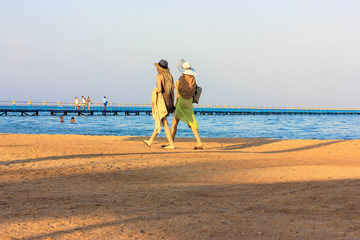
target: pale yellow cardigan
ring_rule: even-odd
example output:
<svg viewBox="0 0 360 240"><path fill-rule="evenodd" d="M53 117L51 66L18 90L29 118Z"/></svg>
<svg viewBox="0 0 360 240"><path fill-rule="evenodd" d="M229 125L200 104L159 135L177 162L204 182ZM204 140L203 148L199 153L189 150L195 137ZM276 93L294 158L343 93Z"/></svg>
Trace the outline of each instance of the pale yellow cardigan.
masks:
<svg viewBox="0 0 360 240"><path fill-rule="evenodd" d="M155 120L155 129L159 134L161 131L161 120L165 117L166 117L168 113L163 95L160 91L160 93L157 92L157 88L154 88L152 92L152 113L153 117Z"/></svg>

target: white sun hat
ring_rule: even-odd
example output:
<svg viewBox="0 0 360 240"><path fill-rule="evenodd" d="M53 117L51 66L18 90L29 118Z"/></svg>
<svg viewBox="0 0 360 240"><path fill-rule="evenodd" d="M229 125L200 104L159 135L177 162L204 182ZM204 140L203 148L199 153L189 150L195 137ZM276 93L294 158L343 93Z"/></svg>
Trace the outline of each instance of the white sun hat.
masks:
<svg viewBox="0 0 360 240"><path fill-rule="evenodd" d="M177 66L179 70L182 74L190 75L194 76L197 75L196 70L191 67L190 63L184 60L185 59L180 59L179 61L178 59Z"/></svg>

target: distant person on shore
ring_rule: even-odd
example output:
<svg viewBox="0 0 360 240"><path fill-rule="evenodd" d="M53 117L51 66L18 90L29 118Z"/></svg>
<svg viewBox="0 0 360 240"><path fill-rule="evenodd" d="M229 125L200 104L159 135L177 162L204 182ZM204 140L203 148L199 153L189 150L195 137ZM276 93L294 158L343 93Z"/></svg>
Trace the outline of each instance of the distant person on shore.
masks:
<svg viewBox="0 0 360 240"><path fill-rule="evenodd" d="M165 126L164 127L165 133L169 143L165 148L168 149L175 149L170 129L167 118L168 115L174 111L174 83L173 78L168 67L167 61L162 59L159 63L154 64L157 68L158 73L156 78L157 86L153 91L152 96L152 109L153 117L155 120L155 127L152 135L149 140L142 140L150 148L154 140L158 134L161 130L161 125Z"/></svg>
<svg viewBox="0 0 360 240"><path fill-rule="evenodd" d="M86 102L86 98L85 100L84 96L82 96L81 104L82 106L82 110L86 109L85 108Z"/></svg>
<svg viewBox="0 0 360 240"><path fill-rule="evenodd" d="M88 97L86 100L87 109L90 110L90 106L92 102L89 96Z"/></svg>
<svg viewBox="0 0 360 240"><path fill-rule="evenodd" d="M75 117L72 117L70 122L73 123L75 123L76 122L74 118Z"/></svg>
<svg viewBox="0 0 360 240"><path fill-rule="evenodd" d="M105 112L108 104L108 101L105 95L103 99L104 110Z"/></svg>
<svg viewBox="0 0 360 240"><path fill-rule="evenodd" d="M193 104L193 98L195 95L196 85L196 81L194 76L197 75L196 71L191 67L190 63L182 59L178 61L178 68L182 74L178 80L175 84L175 88L177 92L176 110L175 110L173 119L171 133L172 131L172 138L174 141L177 130L177 126L180 120L186 123L191 129L195 137L197 143L194 147L194 149L203 149L203 144L200 138L198 130L198 124L196 120L194 115Z"/></svg>
<svg viewBox="0 0 360 240"><path fill-rule="evenodd" d="M78 110L79 108L79 101L77 97L75 97L74 106L75 106L75 110Z"/></svg>
<svg viewBox="0 0 360 240"><path fill-rule="evenodd" d="M63 123L64 121L64 119L62 115L60 118L60 123Z"/></svg>

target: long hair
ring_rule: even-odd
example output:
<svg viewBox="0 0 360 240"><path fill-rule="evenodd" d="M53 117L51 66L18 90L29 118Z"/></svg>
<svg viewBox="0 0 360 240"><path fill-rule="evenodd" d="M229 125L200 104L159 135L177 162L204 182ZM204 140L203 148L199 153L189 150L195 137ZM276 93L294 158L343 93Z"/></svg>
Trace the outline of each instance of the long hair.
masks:
<svg viewBox="0 0 360 240"><path fill-rule="evenodd" d="M163 81L163 86L165 89L165 91L171 93L173 91L174 87L174 83L173 78L169 70L170 69L162 69L158 68L159 72L159 74L163 76L164 82Z"/></svg>

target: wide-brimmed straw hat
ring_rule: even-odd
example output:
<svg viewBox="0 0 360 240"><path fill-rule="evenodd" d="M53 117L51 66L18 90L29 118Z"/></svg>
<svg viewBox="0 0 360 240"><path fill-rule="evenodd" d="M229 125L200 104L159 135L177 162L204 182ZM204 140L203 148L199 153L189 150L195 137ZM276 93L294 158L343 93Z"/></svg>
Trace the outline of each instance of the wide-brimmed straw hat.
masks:
<svg viewBox="0 0 360 240"><path fill-rule="evenodd" d="M166 60L162 59L158 62L160 63L154 63L155 66L160 69L168 69L168 62Z"/></svg>
<svg viewBox="0 0 360 240"><path fill-rule="evenodd" d="M182 74L190 75L194 76L197 75L197 74L194 68L192 68L190 63L183 59L180 59L179 61L178 59L177 66L179 70Z"/></svg>

